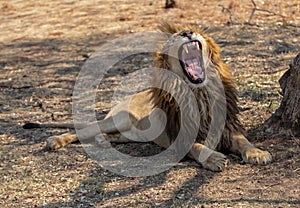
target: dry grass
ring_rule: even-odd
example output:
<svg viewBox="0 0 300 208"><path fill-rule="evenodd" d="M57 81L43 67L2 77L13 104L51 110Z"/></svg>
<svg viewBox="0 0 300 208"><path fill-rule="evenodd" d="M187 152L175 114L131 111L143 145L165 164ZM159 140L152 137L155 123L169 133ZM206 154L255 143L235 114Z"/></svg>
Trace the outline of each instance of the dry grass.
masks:
<svg viewBox="0 0 300 208"><path fill-rule="evenodd" d="M282 14L285 18L267 13L256 11L253 21L259 26L253 26L242 24L248 21L252 7L251 1L245 0L238 2L226 0L218 1L179 1L179 8L167 10L163 9L164 1L109 1L105 0L89 1L31 1L12 0L0 3L0 172L0 207L181 207L299 207L300 182L299 138L273 138L256 128L263 123L277 107L281 99L278 79L288 67L289 63L299 50L300 30L299 2L295 0L289 1L256 1L259 7ZM55 152L48 152L43 149L45 139L51 135L63 133L64 130L44 130L24 131L21 126L25 121L68 121L72 120L71 107L71 96L76 77L86 58L108 40L137 31L153 30L162 19L182 23L198 24L205 28L209 27L207 33L214 37L223 49L223 55L236 77L241 97L240 104L243 110L240 117L256 145L269 150L274 158L274 162L267 166L242 165L239 158L229 154L231 166L222 173L214 173L202 169L190 160L184 161L168 171L154 176L139 178L130 178L117 175L103 169L85 153L79 144L73 144L69 147ZM104 83L100 102L96 105L100 115L108 111L113 90L123 75L113 72ZM147 60L145 64L151 64L151 58L143 56L124 62L121 68L127 72L140 65L141 60ZM142 147L134 145L117 147L126 150L137 151ZM232 25L228 24L229 19L228 10L232 13Z"/></svg>

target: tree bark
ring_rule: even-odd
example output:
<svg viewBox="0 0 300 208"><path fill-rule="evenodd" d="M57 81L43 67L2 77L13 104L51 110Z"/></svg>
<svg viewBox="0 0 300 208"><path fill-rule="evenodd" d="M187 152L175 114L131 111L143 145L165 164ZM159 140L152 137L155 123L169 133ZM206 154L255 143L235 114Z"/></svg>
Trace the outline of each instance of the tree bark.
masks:
<svg viewBox="0 0 300 208"><path fill-rule="evenodd" d="M300 52L293 61L288 71L286 71L279 81L281 89L283 94L283 98L279 107L275 112L266 122L266 127L267 127L266 131L273 134L282 134L290 136L300 136Z"/></svg>

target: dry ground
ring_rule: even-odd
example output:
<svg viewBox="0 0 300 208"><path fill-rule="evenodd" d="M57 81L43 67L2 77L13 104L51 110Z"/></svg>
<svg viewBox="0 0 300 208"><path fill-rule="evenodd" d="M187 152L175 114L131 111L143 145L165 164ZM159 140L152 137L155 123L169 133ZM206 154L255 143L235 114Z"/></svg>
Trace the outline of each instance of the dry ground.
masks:
<svg viewBox="0 0 300 208"><path fill-rule="evenodd" d="M0 207L7 207L244 207L299 207L300 181L299 138L289 138L267 135L258 128L271 114L277 108L281 98L277 81L299 51L300 31L300 5L297 0L283 1L257 0L258 7L272 11L280 15L257 11L253 18L252 25L245 24L249 19L252 7L251 0L234 1L224 0L199 1L193 0L179 1L179 8L163 10L164 0L143 1L89 0L75 1L10 0L0 2L0 157ZM168 171L154 176L138 178L120 176L103 169L85 153L80 144L73 144L66 148L53 152L44 151L45 138L66 131L54 129L40 130L23 130L22 125L27 121L72 121L71 102L72 91L77 76L85 60L104 43L114 38L140 31L153 30L161 20L197 24L204 28L222 47L224 59L231 67L240 92L241 120L249 132L250 138L256 145L271 152L275 161L269 166L256 166L242 164L238 158L230 154L231 163L228 169L220 173L214 173L202 169L196 164L189 160L184 161ZM99 94L98 113L100 117L109 110L112 93L119 80L130 71L151 65L151 58L146 55L140 55L122 63L105 79L103 89ZM154 145L133 145L120 145L116 147L126 152L147 151Z"/></svg>

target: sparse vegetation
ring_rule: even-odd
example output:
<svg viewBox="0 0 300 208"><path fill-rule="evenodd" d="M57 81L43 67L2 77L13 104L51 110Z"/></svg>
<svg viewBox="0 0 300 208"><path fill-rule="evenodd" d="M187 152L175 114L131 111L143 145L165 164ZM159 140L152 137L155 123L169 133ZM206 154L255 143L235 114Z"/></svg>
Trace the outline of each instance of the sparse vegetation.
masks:
<svg viewBox="0 0 300 208"><path fill-rule="evenodd" d="M91 1L29 0L25 1L11 0L0 3L0 158L0 207L189 207L295 207L299 206L300 184L300 147L300 139L293 137L278 137L266 134L259 128L279 105L281 98L279 85L277 81L287 69L292 60L299 51L300 31L299 2L295 0L287 1L255 1L258 7L284 15L284 23L280 15L274 15L267 12L256 12L251 21L254 25L244 25L249 19L253 6L250 0L236 1L225 0L205 1L179 1L177 7L170 10L164 9L165 1L116 1L101 0ZM229 154L231 162L229 169L217 174L202 169L191 160L186 160L169 170L158 175L141 178L123 177L105 170L88 156L79 144L73 144L69 147L55 152L48 152L43 149L47 137L64 132L64 130L52 129L27 131L20 126L26 121L72 121L71 102L72 91L77 76L85 60L108 40L135 32L153 30L161 20L199 25L220 44L224 58L231 68L236 78L240 94L241 120L252 140L256 145L271 152L275 162L267 166L255 166L242 164L239 158ZM135 67L151 65L151 58L144 54L116 66L119 70L112 70L100 87L97 106L98 116L102 116L108 111L114 87L124 75L117 71L130 72ZM115 147L134 154L141 149L150 149L151 145L132 144L128 146L122 145ZM240 24L226 24L229 20L228 13L218 5L230 8L232 19Z"/></svg>

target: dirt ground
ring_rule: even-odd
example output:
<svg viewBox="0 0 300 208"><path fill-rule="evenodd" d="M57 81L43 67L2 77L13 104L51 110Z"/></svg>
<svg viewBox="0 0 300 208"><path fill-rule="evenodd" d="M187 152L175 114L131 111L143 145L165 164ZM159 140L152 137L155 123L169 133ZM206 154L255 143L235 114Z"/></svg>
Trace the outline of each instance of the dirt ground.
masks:
<svg viewBox="0 0 300 208"><path fill-rule="evenodd" d="M256 11L249 25L249 19L253 6L250 0L235 1L223 0L200 1L196 0L178 1L178 8L164 10L164 0L149 0L145 1L89 0L73 1L12 0L0 2L0 182L0 207L7 207L300 207L300 138L287 138L277 135L268 135L259 128L279 105L281 97L278 81L300 49L300 3L296 0L284 1L256 0L257 6L268 11ZM105 170L87 155L78 142L57 151L44 151L46 137L68 131L57 129L45 129L25 130L21 127L26 121L45 122L72 121L72 92L77 77L85 61L107 41L137 32L154 30L162 20L184 24L189 23L199 25L221 46L224 59L234 73L240 94L241 120L249 134L249 139L258 146L271 152L274 162L266 166L244 165L237 156L229 155L231 164L224 172L216 173L204 170L191 160L185 160L169 170L157 175L145 177L124 177ZM104 84L98 95L97 114L100 118L108 112L114 89L125 74L151 64L151 57L142 54L123 62L104 80ZM129 145L117 145L116 148L126 152L147 151L158 148L151 144L131 144Z"/></svg>

